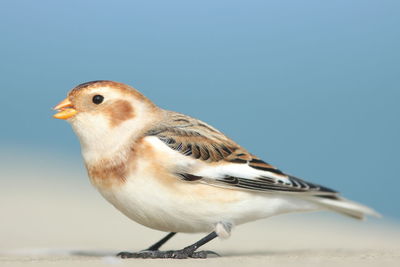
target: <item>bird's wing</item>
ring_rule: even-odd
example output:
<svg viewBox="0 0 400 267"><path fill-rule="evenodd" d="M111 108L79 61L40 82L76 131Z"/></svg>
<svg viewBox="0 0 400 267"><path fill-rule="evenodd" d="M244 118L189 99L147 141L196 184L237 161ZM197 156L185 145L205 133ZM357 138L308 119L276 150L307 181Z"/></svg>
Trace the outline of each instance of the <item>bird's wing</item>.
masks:
<svg viewBox="0 0 400 267"><path fill-rule="evenodd" d="M192 181L201 182L213 185L246 190L259 191L298 193L304 193L319 196L335 196L337 192L328 188L312 183L303 180L284 173L275 167L248 152L216 129L205 123L187 116L177 113L170 112L168 121L148 131L146 136L155 136L171 149L205 164L199 164L201 167L194 170L189 169L182 172L177 173L177 177L187 181Z"/></svg>

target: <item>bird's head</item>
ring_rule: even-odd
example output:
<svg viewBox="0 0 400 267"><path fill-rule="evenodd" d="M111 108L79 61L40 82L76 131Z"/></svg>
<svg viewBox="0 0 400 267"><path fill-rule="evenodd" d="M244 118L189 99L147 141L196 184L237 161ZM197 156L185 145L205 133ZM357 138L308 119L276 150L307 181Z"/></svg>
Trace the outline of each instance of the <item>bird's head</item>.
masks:
<svg viewBox="0 0 400 267"><path fill-rule="evenodd" d="M72 126L79 138L81 143L83 152L88 151L98 151L94 154L104 151L112 151L118 148L130 139L133 139L135 134L139 135L148 125L153 123L158 114L160 109L138 91L131 87L121 83L110 81L94 81L81 84L72 89L64 100L53 108L58 111L53 117L59 119L67 120Z"/></svg>

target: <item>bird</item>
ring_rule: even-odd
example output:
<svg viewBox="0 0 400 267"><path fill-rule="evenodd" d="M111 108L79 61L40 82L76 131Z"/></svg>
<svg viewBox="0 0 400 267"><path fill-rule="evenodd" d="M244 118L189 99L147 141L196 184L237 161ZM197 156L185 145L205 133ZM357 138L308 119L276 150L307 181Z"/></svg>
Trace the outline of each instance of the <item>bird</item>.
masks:
<svg viewBox="0 0 400 267"><path fill-rule="evenodd" d="M122 251L115 256L123 258L204 258L219 254L208 250L197 250L203 245L216 238L229 238L233 227L249 222L285 213L327 210L337 212L361 220L367 215L380 216L376 211L364 205L345 199L336 191L324 186L309 182L286 173L249 152L217 129L202 121L180 113L163 109L159 107L137 90L127 84L105 80L99 80L80 84L72 89L64 100L54 107L54 118L65 120L70 123L80 142L82 156L91 183L108 202L132 220L147 227L169 233L164 238L144 250L136 252ZM192 244L181 249L161 251L161 247L177 233L206 233L205 237Z"/></svg>

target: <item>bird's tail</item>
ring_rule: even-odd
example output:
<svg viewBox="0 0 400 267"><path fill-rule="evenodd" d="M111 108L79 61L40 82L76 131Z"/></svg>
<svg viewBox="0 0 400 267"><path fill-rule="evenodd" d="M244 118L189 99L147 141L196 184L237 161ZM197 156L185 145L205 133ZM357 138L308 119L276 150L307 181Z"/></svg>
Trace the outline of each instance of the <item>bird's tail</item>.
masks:
<svg viewBox="0 0 400 267"><path fill-rule="evenodd" d="M382 217L379 213L372 209L368 207L363 205L346 199L338 196L317 196L313 198L313 202L316 202L320 206L325 209L333 211L352 217L356 219L363 219L367 215L377 217Z"/></svg>

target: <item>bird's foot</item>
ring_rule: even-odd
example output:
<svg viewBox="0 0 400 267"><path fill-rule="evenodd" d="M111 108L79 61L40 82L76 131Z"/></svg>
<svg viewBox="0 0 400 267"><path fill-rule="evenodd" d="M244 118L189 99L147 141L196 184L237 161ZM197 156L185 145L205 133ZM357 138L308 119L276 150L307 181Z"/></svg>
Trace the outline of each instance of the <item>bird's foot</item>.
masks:
<svg viewBox="0 0 400 267"><path fill-rule="evenodd" d="M220 256L220 255L212 251L194 251L190 249L184 249L180 250L171 250L167 251L151 250L146 250L138 252L121 252L117 254L118 257L125 258L144 258L142 259L149 258L154 259L163 258L184 259L191 258L204 259L208 257L210 255L216 256Z"/></svg>

